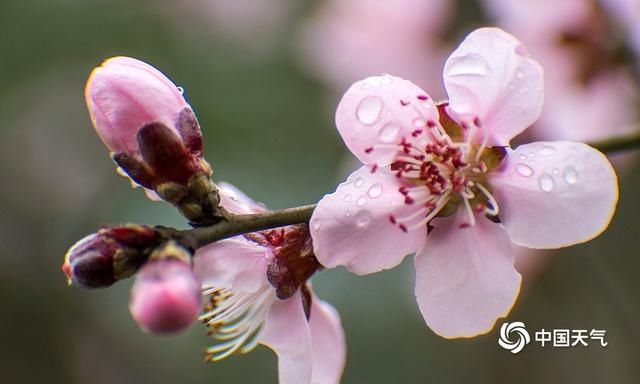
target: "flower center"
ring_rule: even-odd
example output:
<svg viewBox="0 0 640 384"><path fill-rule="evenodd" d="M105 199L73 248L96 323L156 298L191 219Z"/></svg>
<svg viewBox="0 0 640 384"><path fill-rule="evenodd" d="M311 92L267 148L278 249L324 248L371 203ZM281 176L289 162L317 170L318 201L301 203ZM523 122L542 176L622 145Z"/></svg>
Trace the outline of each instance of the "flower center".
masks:
<svg viewBox="0 0 640 384"><path fill-rule="evenodd" d="M438 108L440 113L440 124L432 120L423 120L424 124L413 131L409 137L404 137L398 145L399 150L390 167L401 182L398 192L404 196L404 204L416 207L410 214L402 217L390 215L389 220L404 232L426 226L435 216L449 216L462 205L468 214L468 222L462 226L475 225L475 212L481 212L489 216L497 217L499 210L498 205L487 182L487 174L498 165L504 156L504 148L487 148L487 133L478 117L467 123L457 124L446 113L445 108L447 104L440 104ZM366 149L370 152L378 147ZM414 108L419 115L420 108Z"/></svg>

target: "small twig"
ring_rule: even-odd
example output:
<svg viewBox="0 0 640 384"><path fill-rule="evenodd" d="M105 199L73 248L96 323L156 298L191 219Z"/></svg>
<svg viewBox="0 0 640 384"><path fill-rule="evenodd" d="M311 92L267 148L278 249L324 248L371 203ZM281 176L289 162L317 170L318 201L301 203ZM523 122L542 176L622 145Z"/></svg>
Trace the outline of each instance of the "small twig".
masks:
<svg viewBox="0 0 640 384"><path fill-rule="evenodd" d="M171 230L171 237L178 238L184 243L189 245L196 249L220 240L247 233L297 224L308 223L317 205L313 204L304 206L253 214L235 215L229 215L225 220L209 226L199 227L183 231ZM614 137L605 140L588 143L593 147L607 154L633 149L640 148L640 129L639 131L624 136ZM165 231L170 230L166 227Z"/></svg>
<svg viewBox="0 0 640 384"><path fill-rule="evenodd" d="M597 149L606 154L611 154L615 152L619 152L634 149L640 148L640 129L633 131L633 133L621 136L613 137L603 140L587 143L591 146Z"/></svg>
<svg viewBox="0 0 640 384"><path fill-rule="evenodd" d="M214 242L241 234L254 232L262 230L276 228L294 224L307 223L311 217L316 204L304 206L253 214L237 215L230 215L226 220L210 226L194 228L183 232L182 235L186 237L190 237L197 248L201 247Z"/></svg>

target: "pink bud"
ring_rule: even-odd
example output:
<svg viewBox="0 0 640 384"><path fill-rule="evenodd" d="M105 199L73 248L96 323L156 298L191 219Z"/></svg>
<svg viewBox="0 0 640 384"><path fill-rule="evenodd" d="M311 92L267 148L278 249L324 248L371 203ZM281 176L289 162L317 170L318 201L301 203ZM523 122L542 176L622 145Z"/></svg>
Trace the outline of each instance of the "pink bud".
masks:
<svg viewBox="0 0 640 384"><path fill-rule="evenodd" d="M129 308L133 318L145 332L157 334L168 334L184 330L196 320L201 307L200 290L200 283L191 269L190 265L178 259L164 259L150 261L141 269L132 288Z"/></svg>
<svg viewBox="0 0 640 384"><path fill-rule="evenodd" d="M200 127L192 110L182 95L181 90L159 71L146 63L127 57L115 57L105 61L101 66L94 69L90 75L85 88L85 96L88 108L94 127L105 144L113 153L113 159L124 172L138 184L154 191L162 183L170 182L186 185L191 177L197 174L210 175L211 171L208 165L202 158L202 137Z"/></svg>
<svg viewBox="0 0 640 384"><path fill-rule="evenodd" d="M158 70L139 60L127 57L114 57L105 61L91 72L85 88L85 98L94 127L106 146L113 152L134 155L140 152L136 137L138 130L148 123L157 122L161 123L178 133L175 126L179 113L189 106L176 85Z"/></svg>

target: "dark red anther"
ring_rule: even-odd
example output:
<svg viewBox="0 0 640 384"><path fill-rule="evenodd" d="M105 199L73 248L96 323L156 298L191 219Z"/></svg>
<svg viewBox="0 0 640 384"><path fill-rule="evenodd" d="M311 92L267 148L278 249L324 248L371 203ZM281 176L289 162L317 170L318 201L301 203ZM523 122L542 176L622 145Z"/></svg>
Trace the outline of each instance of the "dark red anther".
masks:
<svg viewBox="0 0 640 384"><path fill-rule="evenodd" d="M419 95L418 94L417 99L424 101L428 100L428 96L426 95L420 94L422 95Z"/></svg>
<svg viewBox="0 0 640 384"><path fill-rule="evenodd" d="M477 127L481 127L482 126L481 124L481 120L476 116L473 121L473 122Z"/></svg>
<svg viewBox="0 0 640 384"><path fill-rule="evenodd" d="M408 231L408 229L405 224L399 224L398 226L403 232L407 233Z"/></svg>
<svg viewBox="0 0 640 384"><path fill-rule="evenodd" d="M376 172L378 168L378 166L375 162L371 167L371 170L370 171L372 174Z"/></svg>
<svg viewBox="0 0 640 384"><path fill-rule="evenodd" d="M372 152L374 148L372 147L368 147L363 151L368 154Z"/></svg>
<svg viewBox="0 0 640 384"><path fill-rule="evenodd" d="M436 127L436 122L432 120L428 120L427 122L427 126L430 128L432 128Z"/></svg>
<svg viewBox="0 0 640 384"><path fill-rule="evenodd" d="M404 199L405 204L411 205L412 204L416 201L415 200L409 196L405 196L405 201Z"/></svg>
<svg viewBox="0 0 640 384"><path fill-rule="evenodd" d="M389 215L389 219L391 223L395 225L397 223L396 219L394 215Z"/></svg>
<svg viewBox="0 0 640 384"><path fill-rule="evenodd" d="M400 99L400 103L402 106L406 106L410 104L410 102L402 99Z"/></svg>
<svg viewBox="0 0 640 384"><path fill-rule="evenodd" d="M419 129L414 130L411 134L414 137L418 137L421 133L422 135L423 130Z"/></svg>

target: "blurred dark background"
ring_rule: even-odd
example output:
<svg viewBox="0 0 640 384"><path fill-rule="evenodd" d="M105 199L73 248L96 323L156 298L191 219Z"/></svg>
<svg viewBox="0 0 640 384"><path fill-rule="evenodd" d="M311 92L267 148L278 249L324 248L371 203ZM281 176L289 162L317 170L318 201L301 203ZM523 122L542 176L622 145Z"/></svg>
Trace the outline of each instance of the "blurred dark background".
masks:
<svg viewBox="0 0 640 384"><path fill-rule="evenodd" d="M206 157L214 169L216 179L229 181L274 209L311 203L332 190L354 164L333 127L333 112L342 89L316 76L301 52L300 32L321 2L286 0L255 1L220 1L28 0L0 2L0 345L0 381L4 383L276 383L276 357L263 346L250 353L213 364L202 363L202 350L212 342L199 324L183 335L156 338L142 333L128 315L129 280L106 290L88 291L67 287L60 268L66 248L101 224L133 222L185 227L183 222L170 206L151 202L114 172L114 166L91 126L83 99L83 85L90 70L110 55L129 55L153 64L181 86L200 119L206 142ZM340 311L348 342L348 357L343 383L422 383L467 382L482 383L593 382L636 383L640 378L640 264L636 242L640 220L640 174L632 160L627 160L620 177L621 199L612 225L602 236L586 244L543 255L525 276L522 294L509 320L525 322L529 329L606 329L608 347L541 348L535 344L516 356L497 346L498 330L472 340L446 341L431 332L423 322L413 298L413 265L410 257L398 269L361 278L339 270L324 271L314 278L314 289ZM454 44L484 20L478 3L458 0L450 25L443 29L442 40Z"/></svg>

